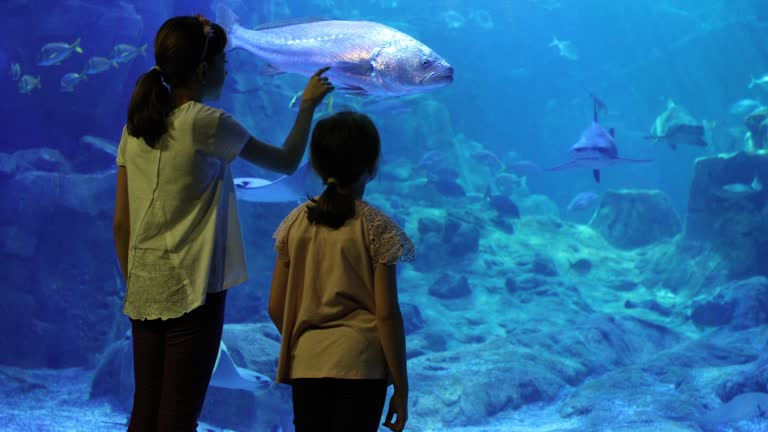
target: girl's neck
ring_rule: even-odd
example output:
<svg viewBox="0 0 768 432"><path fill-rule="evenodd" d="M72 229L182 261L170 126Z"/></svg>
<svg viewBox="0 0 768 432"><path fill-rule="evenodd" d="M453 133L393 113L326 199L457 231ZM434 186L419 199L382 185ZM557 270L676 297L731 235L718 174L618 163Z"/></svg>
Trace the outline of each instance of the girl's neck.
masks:
<svg viewBox="0 0 768 432"><path fill-rule="evenodd" d="M200 102L202 101L201 92L199 88L179 87L181 88L174 88L171 94L173 101L174 107L178 108L186 103L191 101Z"/></svg>
<svg viewBox="0 0 768 432"><path fill-rule="evenodd" d="M339 188L339 192L350 195L357 200L362 200L365 192L366 182L358 182L358 183L351 185Z"/></svg>

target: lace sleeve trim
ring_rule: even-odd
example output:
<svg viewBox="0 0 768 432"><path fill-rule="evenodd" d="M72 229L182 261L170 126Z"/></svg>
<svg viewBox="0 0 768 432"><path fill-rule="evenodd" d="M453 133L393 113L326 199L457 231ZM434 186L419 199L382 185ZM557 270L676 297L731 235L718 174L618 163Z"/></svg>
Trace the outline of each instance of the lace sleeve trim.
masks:
<svg viewBox="0 0 768 432"><path fill-rule="evenodd" d="M412 262L415 258L415 247L411 241L405 233L391 218L381 211L369 205L365 204L363 207L363 215L369 243L371 258L376 262L392 265L399 261L406 262Z"/></svg>
<svg viewBox="0 0 768 432"><path fill-rule="evenodd" d="M275 239L275 244L274 248L279 258L288 259L288 234L291 227L298 217L305 213L305 205L302 204L291 211L281 223L273 234L273 238Z"/></svg>

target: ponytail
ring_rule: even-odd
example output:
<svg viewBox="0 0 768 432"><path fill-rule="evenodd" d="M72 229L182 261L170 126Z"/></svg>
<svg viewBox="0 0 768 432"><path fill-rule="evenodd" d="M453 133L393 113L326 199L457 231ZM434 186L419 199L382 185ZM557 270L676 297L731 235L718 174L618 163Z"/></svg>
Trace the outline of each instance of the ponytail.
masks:
<svg viewBox="0 0 768 432"><path fill-rule="evenodd" d="M172 110L172 102L170 90L164 84L161 71L155 67L141 76L138 81L129 104L127 128L130 135L144 140L147 145L154 148L160 138L168 129L167 118Z"/></svg>
<svg viewBox="0 0 768 432"><path fill-rule="evenodd" d="M356 209L355 206L355 199L352 195L340 192L338 183L330 178L325 189L318 199L308 197L312 204L307 207L307 219L312 223L327 226L333 229L339 228L345 224L348 219L354 217Z"/></svg>

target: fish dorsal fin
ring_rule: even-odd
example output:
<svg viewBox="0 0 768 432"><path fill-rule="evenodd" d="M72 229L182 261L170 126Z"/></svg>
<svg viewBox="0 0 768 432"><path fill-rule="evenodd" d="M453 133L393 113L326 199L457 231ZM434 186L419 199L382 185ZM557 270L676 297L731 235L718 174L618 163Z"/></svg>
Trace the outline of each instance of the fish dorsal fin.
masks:
<svg viewBox="0 0 768 432"><path fill-rule="evenodd" d="M675 102L671 99L668 99L667 104L667 109L672 108L676 106Z"/></svg>
<svg viewBox="0 0 768 432"><path fill-rule="evenodd" d="M252 30L261 30L272 29L291 26L295 25L315 23L324 21L328 21L330 20L325 18L319 17L305 17L303 18L299 18L266 23L257 26Z"/></svg>

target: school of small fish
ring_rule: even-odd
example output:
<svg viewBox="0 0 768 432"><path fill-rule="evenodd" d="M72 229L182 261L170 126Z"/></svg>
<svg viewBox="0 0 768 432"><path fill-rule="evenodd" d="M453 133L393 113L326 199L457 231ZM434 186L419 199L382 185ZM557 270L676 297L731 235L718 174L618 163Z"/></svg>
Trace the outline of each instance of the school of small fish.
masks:
<svg viewBox="0 0 768 432"><path fill-rule="evenodd" d="M63 92L73 92L76 86L83 81L88 80L87 76L99 74L118 67L122 63L129 63L139 55L146 56L146 44L139 47L127 44L117 44L108 57L100 56L95 56L88 59L80 72L67 72L61 78L59 84L59 90ZM36 66L43 67L59 66L76 53L83 55L84 51L80 45L82 39L78 38L73 43L59 42L53 42L45 44L37 55ZM22 74L22 65L17 62L11 62L9 69L9 76L11 80L18 81L18 91L22 94L30 95L34 90L42 88L41 76L28 73Z"/></svg>

